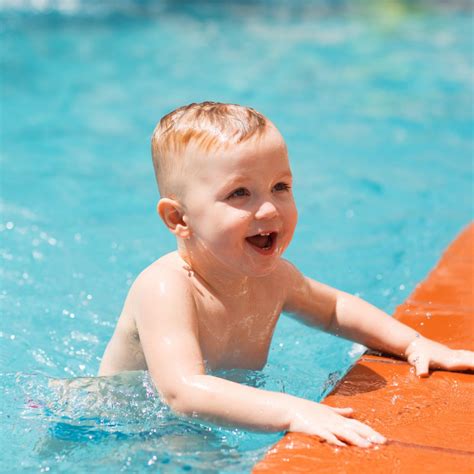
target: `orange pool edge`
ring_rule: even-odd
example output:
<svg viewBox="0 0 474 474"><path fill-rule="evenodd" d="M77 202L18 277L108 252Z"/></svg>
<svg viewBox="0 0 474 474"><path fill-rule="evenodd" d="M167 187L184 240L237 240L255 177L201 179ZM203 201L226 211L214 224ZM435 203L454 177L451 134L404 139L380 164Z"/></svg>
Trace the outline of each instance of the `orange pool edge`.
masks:
<svg viewBox="0 0 474 474"><path fill-rule="evenodd" d="M253 473L358 473L362 471L373 473L474 473L474 373L432 371L428 378L417 378L406 361L387 357L364 355L323 402L333 406L352 406L356 411L355 416L384 434L388 440L386 445L363 449L353 447L337 448L321 442L318 438L296 433L288 433L254 466ZM472 221L448 247L437 264L424 281L419 284L405 302L396 309L394 317L417 329L420 333L454 348L474 349L474 224Z"/></svg>

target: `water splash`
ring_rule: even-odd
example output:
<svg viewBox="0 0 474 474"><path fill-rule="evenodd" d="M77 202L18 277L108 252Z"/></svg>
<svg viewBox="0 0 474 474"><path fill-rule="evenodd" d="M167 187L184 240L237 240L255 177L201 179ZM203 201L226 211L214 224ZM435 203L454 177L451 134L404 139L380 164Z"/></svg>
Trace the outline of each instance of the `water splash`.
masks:
<svg viewBox="0 0 474 474"><path fill-rule="evenodd" d="M161 470L204 472L216 472L224 468L231 471L246 471L265 453L266 449L278 439L281 434L253 435L251 439L245 431L234 429L226 429L194 419L177 416L161 401L148 373L143 371L123 373L112 377L87 377L68 379L54 379L41 374L10 373L0 375L0 384L5 395L5 403L0 413L3 420L0 441L23 453L20 464L23 469L34 471L58 468L65 469L74 469L79 461L83 470L91 468L96 472L108 472L125 469L129 466L144 466L159 465ZM267 377L252 371L222 371L220 375L254 386L265 387ZM84 443L91 455L84 459ZM102 460L103 468L97 464L97 458Z"/></svg>

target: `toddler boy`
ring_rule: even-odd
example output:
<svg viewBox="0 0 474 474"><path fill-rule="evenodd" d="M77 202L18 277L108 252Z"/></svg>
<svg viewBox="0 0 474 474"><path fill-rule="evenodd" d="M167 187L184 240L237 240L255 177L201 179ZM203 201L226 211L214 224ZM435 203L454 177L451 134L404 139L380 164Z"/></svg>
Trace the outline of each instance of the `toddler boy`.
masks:
<svg viewBox="0 0 474 474"><path fill-rule="evenodd" d="M152 135L152 157L161 198L157 206L158 214L177 240L177 250L158 259L140 274L130 289L115 331L102 359L99 375L112 375L123 371L147 369L164 401L177 413L195 416L217 423L265 431L297 431L315 435L335 445L351 444L363 447L385 442L385 438L366 425L352 418L350 408L334 408L286 394L249 387L207 374L206 369L260 369L265 365L274 328L282 311L290 312L305 323L373 348L407 358L421 376L427 375L430 367L460 370L474 368L474 352L455 351L425 338L366 302L304 276L281 256L292 239L297 220L297 212L292 193L292 176L285 142L275 126L265 117L251 108L236 105L205 102L181 107L162 118Z"/></svg>

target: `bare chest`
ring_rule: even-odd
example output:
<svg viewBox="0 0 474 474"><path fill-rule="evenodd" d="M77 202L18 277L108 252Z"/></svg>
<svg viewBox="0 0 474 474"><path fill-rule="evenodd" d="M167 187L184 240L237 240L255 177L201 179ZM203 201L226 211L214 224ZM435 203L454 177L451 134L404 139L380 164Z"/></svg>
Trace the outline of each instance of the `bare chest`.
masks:
<svg viewBox="0 0 474 474"><path fill-rule="evenodd" d="M277 301L257 302L244 299L231 302L213 300L210 298L206 301L201 301L198 306L199 340L203 357L211 369L221 369L240 368L257 370L262 368L266 362L273 333L283 306Z"/></svg>

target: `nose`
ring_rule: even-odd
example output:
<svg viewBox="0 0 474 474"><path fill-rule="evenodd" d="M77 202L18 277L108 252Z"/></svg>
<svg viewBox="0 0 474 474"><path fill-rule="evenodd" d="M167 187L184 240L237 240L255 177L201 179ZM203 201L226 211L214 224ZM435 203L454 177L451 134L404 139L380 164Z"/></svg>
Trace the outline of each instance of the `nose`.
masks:
<svg viewBox="0 0 474 474"><path fill-rule="evenodd" d="M278 215L278 212L274 204L270 201L264 201L257 210L255 214L255 218L258 219L269 219L273 218Z"/></svg>

